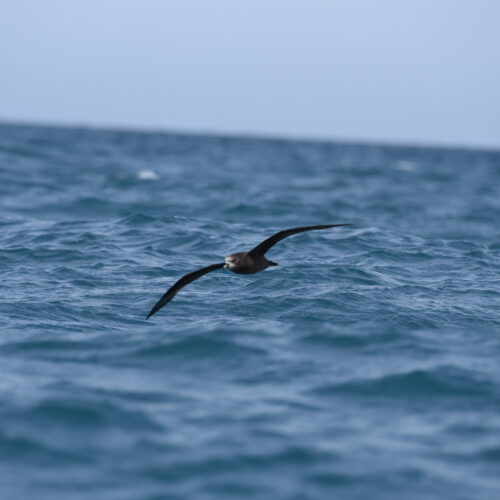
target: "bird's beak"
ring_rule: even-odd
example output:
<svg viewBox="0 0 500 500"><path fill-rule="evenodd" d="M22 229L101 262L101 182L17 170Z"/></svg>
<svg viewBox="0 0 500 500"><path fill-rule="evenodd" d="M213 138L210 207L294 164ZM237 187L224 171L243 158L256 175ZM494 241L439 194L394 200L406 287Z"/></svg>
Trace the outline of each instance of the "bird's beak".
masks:
<svg viewBox="0 0 500 500"><path fill-rule="evenodd" d="M228 269L229 267L229 265L228 264L224 264L223 269Z"/></svg>

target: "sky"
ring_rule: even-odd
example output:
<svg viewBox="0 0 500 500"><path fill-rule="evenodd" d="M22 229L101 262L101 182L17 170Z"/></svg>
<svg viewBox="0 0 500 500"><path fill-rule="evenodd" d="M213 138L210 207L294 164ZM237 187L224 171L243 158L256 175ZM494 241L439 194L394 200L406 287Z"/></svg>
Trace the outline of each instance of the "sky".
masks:
<svg viewBox="0 0 500 500"><path fill-rule="evenodd" d="M57 124L112 126L180 131L390 142L500 147L500 0L261 0L0 0L0 120Z"/></svg>

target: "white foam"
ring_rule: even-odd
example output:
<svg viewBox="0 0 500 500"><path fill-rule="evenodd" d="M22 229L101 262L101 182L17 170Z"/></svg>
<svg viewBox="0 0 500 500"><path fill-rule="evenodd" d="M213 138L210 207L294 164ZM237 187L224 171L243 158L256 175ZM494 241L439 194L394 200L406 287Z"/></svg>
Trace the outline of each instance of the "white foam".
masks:
<svg viewBox="0 0 500 500"><path fill-rule="evenodd" d="M158 175L155 171L148 169L143 169L145 170L140 170L137 175L139 179L144 180L156 180L160 177Z"/></svg>

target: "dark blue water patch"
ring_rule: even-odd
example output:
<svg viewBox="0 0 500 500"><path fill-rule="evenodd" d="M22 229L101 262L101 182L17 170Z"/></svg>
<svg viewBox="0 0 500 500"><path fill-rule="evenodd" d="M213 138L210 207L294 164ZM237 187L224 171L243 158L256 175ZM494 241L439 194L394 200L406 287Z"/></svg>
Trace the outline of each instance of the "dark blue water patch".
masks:
<svg viewBox="0 0 500 500"><path fill-rule="evenodd" d="M212 365L218 370L231 370L238 366L243 370L244 366L257 360L263 365L266 357L266 350L255 345L246 345L238 341L223 337L219 334L216 338L211 338L205 333L200 336L191 336L166 343L158 344L140 350L134 354L134 359L141 364L146 360L151 365L158 365L173 364L177 366L177 370L182 371L195 369L201 373L207 370L213 371Z"/></svg>
<svg viewBox="0 0 500 500"><path fill-rule="evenodd" d="M479 458L484 458L496 464L500 463L500 447L498 446L482 450Z"/></svg>
<svg viewBox="0 0 500 500"><path fill-rule="evenodd" d="M139 498L307 498L460 499L497 498L500 487L498 476L500 313L498 208L500 197L500 153L492 151L257 139L108 130L0 125L0 263L2 278L0 313L1 410L0 457L2 498L134 499ZM346 222L354 226L296 235L275 245L267 255L280 265L257 275L240 276L220 269L189 285L148 322L143 318L162 294L185 273L220 261L233 252L247 250L280 229L302 225Z"/></svg>
<svg viewBox="0 0 500 500"><path fill-rule="evenodd" d="M145 415L140 412L121 410L117 409L115 405L110 405L103 402L95 402L91 405L88 399L81 402L77 399L70 400L66 397L62 400L48 398L35 406L24 411L19 411L15 418L19 421L29 421L31 425L40 426L50 431L51 429L64 432L65 422L71 421L75 431L79 429L83 431L87 430L91 432L104 432L112 425L113 429L125 431L137 428L151 430L155 430L159 427Z"/></svg>
<svg viewBox="0 0 500 500"><path fill-rule="evenodd" d="M89 464L89 460L77 453L72 453L67 450L61 450L51 446L46 443L40 443L23 437L11 436L0 436L0 458L11 464L25 465L27 461L37 463L41 461L50 464L50 463L59 464L62 462L71 462L81 464Z"/></svg>
<svg viewBox="0 0 500 500"><path fill-rule="evenodd" d="M495 396L495 386L485 381L476 380L475 375L448 367L442 367L438 369L426 370L416 370L405 373L387 375L373 380L353 381L329 387L320 387L315 391L321 394L326 394L338 392L347 394L369 396L375 394L393 397L397 396L413 398L423 396L427 398L440 397L444 394L449 398L456 396L466 396L470 398L489 396Z"/></svg>

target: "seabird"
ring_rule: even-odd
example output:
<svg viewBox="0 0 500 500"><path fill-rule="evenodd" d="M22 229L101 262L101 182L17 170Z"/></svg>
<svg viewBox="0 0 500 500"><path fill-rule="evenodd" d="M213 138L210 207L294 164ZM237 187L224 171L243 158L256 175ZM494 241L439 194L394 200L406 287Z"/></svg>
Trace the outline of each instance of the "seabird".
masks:
<svg viewBox="0 0 500 500"><path fill-rule="evenodd" d="M343 226L348 226L352 224L334 224L332 225L321 225L302 227L283 230L275 234L262 242L250 251L237 253L231 255L225 258L224 262L211 265L185 275L172 286L166 292L155 305L149 313L146 318L147 319L157 312L164 306L173 299L178 292L184 287L195 280L210 272L223 268L238 274L253 274L262 271L271 266L277 266L278 264L265 258L265 253L274 245L285 238L294 234L312 230L319 230Z"/></svg>

